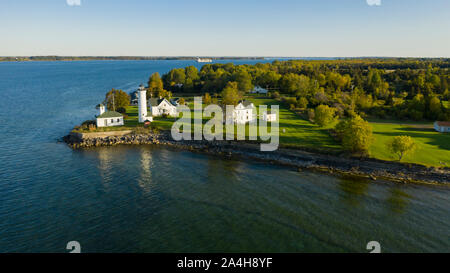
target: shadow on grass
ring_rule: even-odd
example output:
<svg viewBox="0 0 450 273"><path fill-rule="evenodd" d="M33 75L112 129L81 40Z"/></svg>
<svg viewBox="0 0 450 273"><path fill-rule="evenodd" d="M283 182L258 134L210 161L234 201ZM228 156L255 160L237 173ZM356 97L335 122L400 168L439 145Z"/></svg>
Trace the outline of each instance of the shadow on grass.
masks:
<svg viewBox="0 0 450 273"><path fill-rule="evenodd" d="M408 127L406 128L396 128L395 130L399 131L412 132L437 132L432 128L422 128L416 127L418 128L412 127Z"/></svg>

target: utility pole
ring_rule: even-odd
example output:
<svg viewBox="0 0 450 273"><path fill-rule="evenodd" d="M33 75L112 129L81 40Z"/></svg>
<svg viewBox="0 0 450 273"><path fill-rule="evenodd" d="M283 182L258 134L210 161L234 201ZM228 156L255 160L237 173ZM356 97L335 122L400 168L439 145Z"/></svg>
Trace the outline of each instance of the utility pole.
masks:
<svg viewBox="0 0 450 273"><path fill-rule="evenodd" d="M114 89L112 96L113 94L113 111L117 111L115 109L115 104L114 99L116 91Z"/></svg>

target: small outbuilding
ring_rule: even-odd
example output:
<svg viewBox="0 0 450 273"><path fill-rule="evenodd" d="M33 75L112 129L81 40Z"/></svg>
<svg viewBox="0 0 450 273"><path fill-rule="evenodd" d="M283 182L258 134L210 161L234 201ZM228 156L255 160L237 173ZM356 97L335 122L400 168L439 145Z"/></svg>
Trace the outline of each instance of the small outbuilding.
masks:
<svg viewBox="0 0 450 273"><path fill-rule="evenodd" d="M263 88L259 86L255 86L253 90L250 91L250 93L259 94L267 94L268 92L268 90Z"/></svg>
<svg viewBox="0 0 450 273"><path fill-rule="evenodd" d="M450 122L438 121L437 120L434 124L434 129L439 132L450 132Z"/></svg>
<svg viewBox="0 0 450 273"><path fill-rule="evenodd" d="M267 111L268 112L264 112L262 118L264 121L271 122L276 121L276 114L275 112Z"/></svg>
<svg viewBox="0 0 450 273"><path fill-rule="evenodd" d="M100 104L96 107L98 108L100 113L99 114L96 119L96 123L97 127L102 127L119 126L123 126L124 122L123 115L115 111L105 111L105 106L102 104Z"/></svg>

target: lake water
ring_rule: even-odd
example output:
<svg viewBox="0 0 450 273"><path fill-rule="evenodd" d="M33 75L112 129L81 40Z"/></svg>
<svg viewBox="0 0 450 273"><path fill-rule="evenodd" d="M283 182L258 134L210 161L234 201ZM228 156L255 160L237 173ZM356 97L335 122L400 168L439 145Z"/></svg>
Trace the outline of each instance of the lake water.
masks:
<svg viewBox="0 0 450 273"><path fill-rule="evenodd" d="M435 186L405 185L382 181L372 181L348 179L308 172L299 173L292 169L263 163L234 161L162 147L142 146L104 147L86 150L72 150L63 143L56 142L79 122L93 117L96 113L94 106L102 100L106 91L115 88L131 91L141 83L145 83L152 72L164 73L172 68L198 64L192 61L92 61L88 62L52 62L0 63L0 252L68 252L65 248L68 241L79 241L83 252L367 252L366 245L368 241L379 241L383 252L450 252L450 197L448 188ZM235 63L254 63L258 61L235 61Z"/></svg>

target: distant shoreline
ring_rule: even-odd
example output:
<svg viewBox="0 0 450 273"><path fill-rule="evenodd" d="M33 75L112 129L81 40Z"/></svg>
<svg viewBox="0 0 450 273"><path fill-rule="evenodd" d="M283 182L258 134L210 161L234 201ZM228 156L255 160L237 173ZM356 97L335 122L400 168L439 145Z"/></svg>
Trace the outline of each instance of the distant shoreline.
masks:
<svg viewBox="0 0 450 273"><path fill-rule="evenodd" d="M107 61L116 60L189 60L196 61L198 57L186 56L173 57L165 56L154 56L150 57L136 56L15 56L1 57L0 55L0 62L11 62L42 61L94 61L103 60ZM200 58L210 58L213 60L226 60L230 59L237 60L263 60L267 57L235 57L231 56L225 57L226 56L218 57L208 57L200 56Z"/></svg>
<svg viewBox="0 0 450 273"><path fill-rule="evenodd" d="M195 61L199 58L209 58L213 60L262 60L278 60L287 59L310 60L335 60L358 59L408 59L427 60L450 59L447 57L394 57L372 56L350 57L292 57L287 56L283 57L265 56L215 56L217 57L209 56L137 56L0 56L0 62L17 62L40 61L100 61L129 60L183 60L188 61L190 60Z"/></svg>

